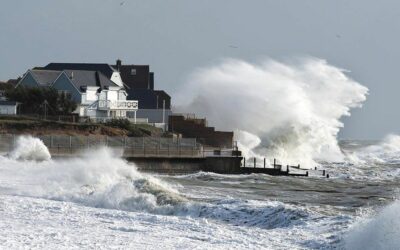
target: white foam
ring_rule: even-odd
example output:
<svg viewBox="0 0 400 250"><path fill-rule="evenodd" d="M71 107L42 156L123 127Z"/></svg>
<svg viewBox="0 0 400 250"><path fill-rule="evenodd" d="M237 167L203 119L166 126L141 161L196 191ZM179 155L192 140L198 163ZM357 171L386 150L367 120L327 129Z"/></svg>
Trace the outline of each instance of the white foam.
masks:
<svg viewBox="0 0 400 250"><path fill-rule="evenodd" d="M238 60L225 60L221 64L201 69L192 74L184 88L177 98L177 111L195 113L199 116L207 117L212 125L219 129L244 131L249 135L258 137L261 142L257 147L253 148L255 140L251 140L249 145L244 145L247 140L241 141L241 149L253 155L260 155L279 159L287 164L300 164L304 167L312 167L316 164L316 160L333 161L342 161L343 157L336 140L339 130L343 125L340 120L343 116L350 115L350 108L359 107L366 98L368 89L346 76L343 70L330 65L326 61L313 58L300 59L295 63L284 63L271 60L267 60L258 64L253 64Z"/></svg>
<svg viewBox="0 0 400 250"><path fill-rule="evenodd" d="M52 157L51 156L48 149L40 139L32 137L33 136L19 136L16 141L14 148L10 153L10 157L14 159L21 160L30 160L43 161L48 160Z"/></svg>
<svg viewBox="0 0 400 250"><path fill-rule="evenodd" d="M400 201L397 201L386 207L379 213L371 218L362 220L351 228L345 239L347 249L361 250L390 249L398 249L400 245Z"/></svg>

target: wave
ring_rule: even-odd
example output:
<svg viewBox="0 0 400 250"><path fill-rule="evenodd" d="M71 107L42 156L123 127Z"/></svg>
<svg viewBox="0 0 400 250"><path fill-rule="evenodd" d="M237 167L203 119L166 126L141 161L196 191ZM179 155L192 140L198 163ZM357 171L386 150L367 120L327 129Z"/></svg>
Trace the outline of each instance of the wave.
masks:
<svg viewBox="0 0 400 250"><path fill-rule="evenodd" d="M32 137L33 136L19 136L16 141L14 148L10 153L9 155L12 159L21 160L29 160L44 161L48 160L52 157L51 156L48 149L40 139Z"/></svg>
<svg viewBox="0 0 400 250"><path fill-rule="evenodd" d="M93 151L87 151L83 157L53 160L49 157L44 157L48 151L43 142L35 138L29 137L20 137L16 147L8 156L0 156L0 194L7 195L16 195L79 203L87 206L121 210L146 212L165 215L188 216L198 218L205 218L235 225L260 227L267 228L285 227L302 223L304 219L308 217L308 212L303 209L279 202L260 202L244 200L225 199L207 203L193 201L183 195L174 187L150 175L139 173L134 164L126 162L108 148L100 148ZM20 151L32 149L30 154Z"/></svg>
<svg viewBox="0 0 400 250"><path fill-rule="evenodd" d="M393 134L389 134L382 140L376 144L361 148L352 152L349 152L346 156L348 161L353 163L362 164L372 163L381 164L400 164L400 136Z"/></svg>
<svg viewBox="0 0 400 250"><path fill-rule="evenodd" d="M397 201L386 207L376 215L368 219L362 219L351 228L344 239L346 248L349 249L359 250L378 249L398 249L400 245L400 201Z"/></svg>
<svg viewBox="0 0 400 250"><path fill-rule="evenodd" d="M336 139L338 132L343 125L340 119L344 116L349 116L352 108L359 107L366 99L368 89L348 77L343 70L330 65L324 60L313 58L305 58L293 63L285 63L269 60L256 64L233 59L225 60L218 65L198 70L189 77L188 82L178 96L176 111L194 113L199 116L207 117L213 125L220 129L237 131L236 135L241 149L246 157L261 156L269 158L277 158L286 164L295 165L299 163L304 167L313 168L320 161L342 161L343 157Z"/></svg>

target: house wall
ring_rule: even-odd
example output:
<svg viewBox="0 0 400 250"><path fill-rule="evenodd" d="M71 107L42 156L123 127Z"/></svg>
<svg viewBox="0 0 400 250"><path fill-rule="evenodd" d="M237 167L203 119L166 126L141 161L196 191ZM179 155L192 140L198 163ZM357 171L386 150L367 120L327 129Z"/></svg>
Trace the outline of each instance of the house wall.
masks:
<svg viewBox="0 0 400 250"><path fill-rule="evenodd" d="M17 111L17 106L15 105L0 105L0 114L5 115L16 115Z"/></svg>
<svg viewBox="0 0 400 250"><path fill-rule="evenodd" d="M88 87L86 91L86 101L89 102L93 102L98 100L97 91L98 88L96 88Z"/></svg>
<svg viewBox="0 0 400 250"><path fill-rule="evenodd" d="M64 74L60 74L62 75L56 80L52 86L54 88L58 90L68 91L71 95L72 100L76 102L77 103L81 103L82 99L81 93L80 93L70 81L68 77Z"/></svg>
<svg viewBox="0 0 400 250"><path fill-rule="evenodd" d="M118 91L116 90L108 90L107 93L107 100L110 101L117 101L118 99Z"/></svg>
<svg viewBox="0 0 400 250"><path fill-rule="evenodd" d="M123 87L123 83L121 78L120 73L116 72L115 71L112 75L110 80L117 84L118 86Z"/></svg>
<svg viewBox="0 0 400 250"><path fill-rule="evenodd" d="M22 86L32 88L39 87L39 85L35 79L29 71L26 74L17 86Z"/></svg>

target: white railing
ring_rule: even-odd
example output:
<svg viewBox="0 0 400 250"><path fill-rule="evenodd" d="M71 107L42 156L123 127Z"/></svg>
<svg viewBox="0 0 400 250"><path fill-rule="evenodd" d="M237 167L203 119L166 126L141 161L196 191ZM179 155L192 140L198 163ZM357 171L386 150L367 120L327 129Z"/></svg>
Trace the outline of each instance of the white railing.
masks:
<svg viewBox="0 0 400 250"><path fill-rule="evenodd" d="M126 101L128 100L120 101L100 100L98 102L98 109L103 110L121 110L134 111L138 109L138 101Z"/></svg>

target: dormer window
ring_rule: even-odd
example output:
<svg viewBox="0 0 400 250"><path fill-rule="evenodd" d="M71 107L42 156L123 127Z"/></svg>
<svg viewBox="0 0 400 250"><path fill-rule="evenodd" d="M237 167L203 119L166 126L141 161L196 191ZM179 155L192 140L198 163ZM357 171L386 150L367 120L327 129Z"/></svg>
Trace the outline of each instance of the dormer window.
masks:
<svg viewBox="0 0 400 250"><path fill-rule="evenodd" d="M131 75L136 75L136 69L131 69Z"/></svg>

